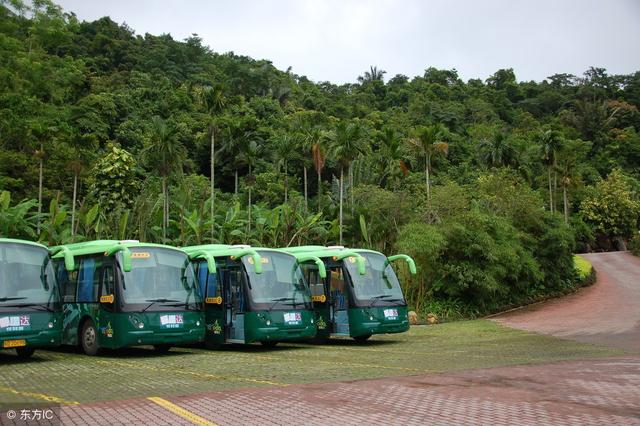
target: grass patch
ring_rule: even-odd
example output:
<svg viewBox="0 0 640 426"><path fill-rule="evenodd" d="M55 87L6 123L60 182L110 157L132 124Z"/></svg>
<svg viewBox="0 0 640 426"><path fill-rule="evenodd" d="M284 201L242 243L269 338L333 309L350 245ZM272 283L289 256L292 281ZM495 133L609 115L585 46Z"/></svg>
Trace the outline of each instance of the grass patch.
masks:
<svg viewBox="0 0 640 426"><path fill-rule="evenodd" d="M352 340L336 339L325 345L298 343L282 344L271 350L256 345L248 346L230 345L219 351L211 351L198 347L176 348L166 355L158 355L148 348L136 348L113 352L97 357L89 357L69 351L37 351L32 360L21 362L7 352L0 351L0 400L6 403L43 402L31 394L49 395L66 401L89 402L137 397L180 395L245 387L254 387L375 378L498 366L541 363L622 354L622 351L544 336L508 328L487 320L473 320L438 325L412 327L409 332L398 335L375 336L365 345L357 345Z"/></svg>

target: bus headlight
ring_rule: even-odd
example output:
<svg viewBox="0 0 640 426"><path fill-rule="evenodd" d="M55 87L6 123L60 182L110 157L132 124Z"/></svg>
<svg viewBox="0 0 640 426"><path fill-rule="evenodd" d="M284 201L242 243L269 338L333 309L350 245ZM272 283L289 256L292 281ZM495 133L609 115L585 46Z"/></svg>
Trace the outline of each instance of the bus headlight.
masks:
<svg viewBox="0 0 640 426"><path fill-rule="evenodd" d="M371 321L375 320L374 319L374 318L371 314L369 317L370 322Z"/></svg>
<svg viewBox="0 0 640 426"><path fill-rule="evenodd" d="M200 321L196 321L196 326L200 327L198 326L200 326Z"/></svg>
<svg viewBox="0 0 640 426"><path fill-rule="evenodd" d="M315 323L314 322L314 319L313 318L310 320L311 324Z"/></svg>
<svg viewBox="0 0 640 426"><path fill-rule="evenodd" d="M144 328L144 324L143 322L139 322L137 325L137 326L139 329L143 329Z"/></svg>
<svg viewBox="0 0 640 426"><path fill-rule="evenodd" d="M54 326L53 322L49 322L48 324L48 328L53 328Z"/></svg>
<svg viewBox="0 0 640 426"><path fill-rule="evenodd" d="M269 326L271 325L271 321L270 320L266 320L266 325Z"/></svg>

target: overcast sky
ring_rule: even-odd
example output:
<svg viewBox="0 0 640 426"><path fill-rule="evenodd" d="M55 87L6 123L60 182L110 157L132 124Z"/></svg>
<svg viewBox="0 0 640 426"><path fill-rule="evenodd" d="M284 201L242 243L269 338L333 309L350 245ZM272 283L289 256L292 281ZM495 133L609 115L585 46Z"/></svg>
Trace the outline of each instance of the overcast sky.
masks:
<svg viewBox="0 0 640 426"><path fill-rule="evenodd" d="M396 74L422 75L426 67L456 68L463 79L486 78L501 68L514 68L518 80L541 80L553 74L564 72L580 75L590 66L604 67L612 74L626 74L640 70L640 0L447 0L135 0L56 0L65 10L75 12L80 19L91 21L106 15L119 23L125 23L139 34L170 34L180 41L195 32L216 52L233 52L259 59L270 59L280 70L292 66L294 73L307 76L314 81L353 82L371 65L387 71L386 79Z"/></svg>

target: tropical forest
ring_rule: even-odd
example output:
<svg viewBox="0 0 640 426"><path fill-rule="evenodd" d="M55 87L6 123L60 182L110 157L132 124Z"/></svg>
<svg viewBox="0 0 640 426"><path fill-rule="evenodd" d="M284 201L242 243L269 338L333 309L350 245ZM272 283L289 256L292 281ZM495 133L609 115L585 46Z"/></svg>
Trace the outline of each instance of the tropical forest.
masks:
<svg viewBox="0 0 640 426"><path fill-rule="evenodd" d="M419 273L398 270L408 304L418 312L435 312L443 318L474 317L572 291L580 284L573 257L575 253L631 249L640 252L640 72L616 76L595 65L576 76L559 71L542 81L520 81L512 69L499 69L485 79L462 80L455 69L437 69L426 63L421 76L390 75L374 63L348 84L314 81L291 70L277 69L270 61L216 50L196 35L178 41L169 34L139 34L107 17L87 23L48 0L0 0L0 237L31 239L49 245L97 239L134 239L180 246L215 243L276 247L310 244L371 248L387 254L404 253L415 258Z"/></svg>

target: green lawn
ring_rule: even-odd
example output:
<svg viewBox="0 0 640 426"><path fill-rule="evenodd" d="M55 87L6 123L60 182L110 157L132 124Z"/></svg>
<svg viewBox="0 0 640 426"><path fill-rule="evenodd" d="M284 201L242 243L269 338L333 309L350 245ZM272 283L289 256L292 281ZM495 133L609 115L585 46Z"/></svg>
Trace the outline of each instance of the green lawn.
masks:
<svg viewBox="0 0 640 426"><path fill-rule="evenodd" d="M0 351L0 402L9 403L42 401L46 398L64 403L85 402L136 397L176 395L243 387L276 386L298 383L374 378L519 364L538 363L622 354L621 351L542 336L507 328L485 319L411 328L406 334L377 336L365 345L358 345L350 340L335 340L325 346L300 343L281 344L274 349L265 349L259 346L229 346L219 351L209 351L203 348L175 348L167 355L157 355L151 349L139 348L113 352L92 358L69 351L38 351L30 361L20 362L11 354Z"/></svg>

